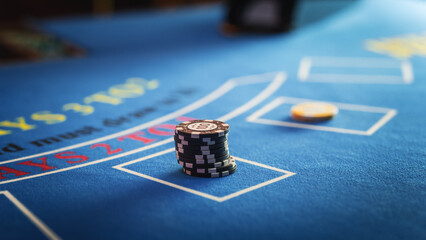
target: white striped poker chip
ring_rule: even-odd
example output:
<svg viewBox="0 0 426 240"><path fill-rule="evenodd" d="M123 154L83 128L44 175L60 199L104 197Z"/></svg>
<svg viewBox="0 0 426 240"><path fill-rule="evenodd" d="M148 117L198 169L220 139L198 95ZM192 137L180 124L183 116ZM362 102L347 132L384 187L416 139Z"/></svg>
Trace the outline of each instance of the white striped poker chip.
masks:
<svg viewBox="0 0 426 240"><path fill-rule="evenodd" d="M229 125L223 122L215 120L195 120L191 121L187 121L181 123L176 126L175 133L178 135L186 136L192 138L198 139L208 137L222 137L226 135L229 131Z"/></svg>
<svg viewBox="0 0 426 240"><path fill-rule="evenodd" d="M197 164L199 165L204 164L212 164L217 162L221 162L216 158L212 158L206 159L203 158L199 159L194 159L196 165ZM176 156L177 160L185 162L177 153ZM229 154L228 156L224 156L224 159L229 158Z"/></svg>
<svg viewBox="0 0 426 240"><path fill-rule="evenodd" d="M213 160L217 161L215 160L219 157L214 154L210 154L208 155L195 155L191 156L193 159L198 160L206 160L204 159L211 160L209 159ZM175 150L177 158L178 156L179 158L179 152L176 150Z"/></svg>
<svg viewBox="0 0 426 240"><path fill-rule="evenodd" d="M232 163L228 166L224 166L216 168L196 168L194 169L196 173L212 173L228 171L236 167L237 164L235 163L236 162Z"/></svg>
<svg viewBox="0 0 426 240"><path fill-rule="evenodd" d="M179 143L176 143L175 146L180 149L188 150L199 151L205 151L214 150L222 148L229 145L228 144L226 141L222 143L215 146L213 145L205 146L191 145L187 145Z"/></svg>
<svg viewBox="0 0 426 240"><path fill-rule="evenodd" d="M216 162L216 159L206 159L208 160L202 159L196 159L196 164L211 164Z"/></svg>
<svg viewBox="0 0 426 240"><path fill-rule="evenodd" d="M211 163L212 167L212 168L216 168L224 166L234 162L236 161L234 159L230 157L230 158L221 162L215 162ZM192 169L193 168L197 168L197 164L192 163L190 163L178 160L178 163L183 167ZM207 165L205 164L198 164L199 165Z"/></svg>
<svg viewBox="0 0 426 240"><path fill-rule="evenodd" d="M198 141L196 142L184 140L178 139L177 141L175 137L175 143L182 145L189 146L210 146L222 144L228 140L227 138L223 138L223 140L205 141Z"/></svg>
<svg viewBox="0 0 426 240"><path fill-rule="evenodd" d="M220 172L208 173L198 173L193 171L187 170L183 168L183 172L187 174L187 175L200 177L209 178L215 178L228 176L236 172L237 166L236 168L236 163L234 167L230 170Z"/></svg>
<svg viewBox="0 0 426 240"><path fill-rule="evenodd" d="M217 142L220 143L221 141L218 142L217 139L217 138L206 137L202 137L195 140L197 141L205 143L208 145L213 145L217 143ZM189 142L188 139L183 136L176 134L175 133L175 137L176 137L180 140L182 144L187 145L192 144L190 140Z"/></svg>
<svg viewBox="0 0 426 240"><path fill-rule="evenodd" d="M182 139L180 144L183 145L188 145L186 146L191 145L193 145L187 141L183 140ZM206 141L205 143L208 145L214 145L217 143L214 141Z"/></svg>
<svg viewBox="0 0 426 240"><path fill-rule="evenodd" d="M182 154L193 154L195 151L197 154L198 155L212 155L216 156L218 154L216 153L228 152L229 150L229 148L227 146L222 148L211 150L191 150L175 147L176 151Z"/></svg>

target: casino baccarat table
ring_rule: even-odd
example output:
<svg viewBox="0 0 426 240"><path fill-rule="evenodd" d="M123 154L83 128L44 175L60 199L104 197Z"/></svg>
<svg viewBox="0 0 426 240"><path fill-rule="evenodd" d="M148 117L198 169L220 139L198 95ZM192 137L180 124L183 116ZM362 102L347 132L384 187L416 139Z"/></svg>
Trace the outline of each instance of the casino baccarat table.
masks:
<svg viewBox="0 0 426 240"><path fill-rule="evenodd" d="M224 11L217 5L163 12L126 13L110 17L82 17L38 22L40 28L83 47L88 52L85 57L0 66L0 239L330 239L426 239L426 185L425 181L426 139L425 121L426 97L426 4L418 1L377 0L358 2L332 16L285 34L225 36L218 30ZM234 174L220 178L202 178L185 175L176 158L173 135L176 124L193 119L216 119L229 124L229 152L239 167ZM340 112L331 120L316 123L295 121L290 116L291 106L308 101L331 102Z"/></svg>

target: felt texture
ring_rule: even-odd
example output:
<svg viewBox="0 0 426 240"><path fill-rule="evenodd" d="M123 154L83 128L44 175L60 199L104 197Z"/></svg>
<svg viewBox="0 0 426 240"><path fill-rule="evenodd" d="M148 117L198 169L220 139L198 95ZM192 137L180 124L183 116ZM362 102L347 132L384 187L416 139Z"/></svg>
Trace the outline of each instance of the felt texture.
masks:
<svg viewBox="0 0 426 240"><path fill-rule="evenodd" d="M399 63L403 60L365 50L365 40L411 34L422 34L426 21L426 4L414 1L391 1L379 0L359 2L332 16L286 34L225 37L218 30L223 10L218 6L196 8L167 12L130 13L104 18L77 18L40 22L44 29L78 44L87 49L88 55L83 58L14 65L0 68L1 120L13 120L20 115L37 125L36 129L26 131L14 130L13 134L0 137L0 147L14 142L26 150L14 153L3 153L0 157L0 165L31 172L30 176L60 169L64 171L23 180L13 174L5 174L6 179L0 179L0 191L8 191L62 239L186 239L190 238L259 239L420 239L426 238L425 176L426 144L425 117L426 103L425 58L417 55L409 59L413 72L413 83L356 83L299 81L298 74L301 61L306 56L383 59ZM211 93L231 79L238 83L232 89L206 105L183 115L194 118L217 119L242 106L253 99L267 87L276 76L276 72L286 72L286 81L267 98L226 122L230 125L229 144L231 154L246 161L237 161L238 169L234 175L219 179L202 179L184 175L172 152L156 153L173 148L173 142L97 163L107 157L105 148L93 148L89 145L67 150L90 157L85 162L71 164L50 154L46 155L49 164L57 168L42 172L40 168L1 162L61 148L110 135L162 117L191 104ZM373 107L368 112L342 106L338 115L332 121L307 125L320 127L324 130L266 124L250 121L250 116L275 100L291 98L307 99ZM159 87L136 98L128 98L120 105L93 103L94 113L86 116L61 110L64 104L72 102L83 103L84 97L123 82L132 76L159 80ZM45 239L44 235L4 195L0 194L0 239ZM310 73L340 74L401 75L400 68L350 67L323 66L314 61ZM37 148L28 139L42 139L79 128L91 126L101 130L77 138ZM129 139L120 141L115 138L101 142L125 153L169 139L170 135L153 135L143 128L144 137L155 138L155 142L147 144ZM288 115L292 102L284 102L258 118L296 124ZM29 120L32 113L45 110L66 114L68 120L57 124L46 124ZM325 131L330 128L353 130L357 133L367 131L387 114L376 108L394 110L396 114L371 135ZM222 198L285 175L289 176L221 202L195 193ZM104 119L119 119L123 116L129 117L122 125L104 126ZM139 174L192 190L190 192L143 177ZM115 168L120 164L143 158L156 155L123 167L128 172ZM148 107L156 109L142 116L134 117L134 113ZM255 84L243 76L258 74ZM173 118L159 123L176 124L180 121ZM43 156L26 159L40 163ZM175 102L164 103L169 98Z"/></svg>

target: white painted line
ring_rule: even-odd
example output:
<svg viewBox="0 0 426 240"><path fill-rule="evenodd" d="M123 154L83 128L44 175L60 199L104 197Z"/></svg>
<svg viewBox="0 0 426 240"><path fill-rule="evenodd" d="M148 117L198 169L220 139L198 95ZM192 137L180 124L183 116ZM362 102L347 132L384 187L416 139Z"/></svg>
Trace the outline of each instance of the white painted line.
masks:
<svg viewBox="0 0 426 240"><path fill-rule="evenodd" d="M316 125L305 123L300 123L268 119L260 118L269 112L276 108L282 104L286 103L291 104L295 104L303 102L316 101L311 99L294 98L290 97L278 97L272 101L261 108L246 118L246 121L268 125L280 126L287 127L326 131L339 133L360 135L369 136L373 134L382 127L394 117L398 112L394 109L377 107L361 105L350 104L333 102L327 102L334 104L340 109L355 111L358 111L374 113L380 113L385 115L380 119L371 127L367 131L361 130L350 129Z"/></svg>
<svg viewBox="0 0 426 240"><path fill-rule="evenodd" d="M280 172L286 174L284 175L264 182L245 189L236 192L220 198L220 202L222 202L249 192L258 189L267 185L271 184L289 177L294 175L297 173L295 173L281 169L270 166L256 162L248 160L233 156L237 161L239 161L254 165L271 170Z"/></svg>
<svg viewBox="0 0 426 240"><path fill-rule="evenodd" d="M169 153L174 151L174 148L170 148L147 156L124 163L114 166L115 169L122 171L147 179L169 186L212 200L219 202L222 202L252 191L284 179L291 176L295 175L295 173L277 168L256 162L248 160L233 156L236 161L240 161L260 167L279 172L284 174L284 175L261 183L241 190L225 196L221 197L216 196L199 191L189 188L156 178L134 171L124 168L126 166L130 165L150 159Z"/></svg>
<svg viewBox="0 0 426 240"><path fill-rule="evenodd" d="M246 120L251 122L259 118L265 114L269 112L283 103L285 103L284 102L283 98L276 98L276 99L266 105L257 111L252 114L253 115L248 116Z"/></svg>
<svg viewBox="0 0 426 240"><path fill-rule="evenodd" d="M289 177L295 175L295 173L290 174L292 175L288 174L269 180L264 182L253 186L236 192L223 197L220 197L219 202L223 202L227 200L231 199L249 192L253 191L262 187L266 186L284 179Z"/></svg>
<svg viewBox="0 0 426 240"><path fill-rule="evenodd" d="M273 93L279 89L281 85L285 82L286 78L286 74L284 73L278 73L275 77L271 84L269 84L267 88L265 88L262 92L252 99L240 107L227 114L223 116L218 118L218 120L223 121L227 121L236 117L249 110L263 101Z"/></svg>
<svg viewBox="0 0 426 240"><path fill-rule="evenodd" d="M394 109L380 107L361 105L352 104L336 102L326 101L320 101L318 102L322 102L330 103L337 106L342 109L357 111L369 112L376 113L386 113ZM270 103L268 103L268 105L273 103L273 102L277 101L278 102L273 105L277 106L283 103L295 104L305 102L309 102L313 101L317 102L319 101L316 100L300 98L288 97L277 97L275 100Z"/></svg>
<svg viewBox="0 0 426 240"><path fill-rule="evenodd" d="M364 131L360 130L356 130L340 128L331 127L308 124L289 122L279 121L275 120L265 119L255 119L257 120L251 122L264 124L269 125L281 126L285 127L300 128L315 130L319 130L324 131L340 133L349 134L362 135L366 135L368 134Z"/></svg>
<svg viewBox="0 0 426 240"><path fill-rule="evenodd" d="M413 75L413 71L411 63L408 61L403 61L401 64L401 69L403 78L406 83L412 83L414 78Z"/></svg>
<svg viewBox="0 0 426 240"><path fill-rule="evenodd" d="M117 165L112 168L121 168L125 166L126 166L139 162L152 158L163 155L167 153L172 152L176 149L174 148L170 148L150 155L149 156L145 156L134 160Z"/></svg>
<svg viewBox="0 0 426 240"><path fill-rule="evenodd" d="M13 159L0 162L0 164L4 164L18 161L30 158L34 158L40 156L64 151L85 146L104 141L112 139L144 129L170 120L183 115L204 106L220 97L235 87L235 83L232 81L228 81L221 86L213 92L199 100L183 108L171 113L151 121L120 132L119 132L99 138L92 140L69 146L54 150L28 156Z"/></svg>
<svg viewBox="0 0 426 240"><path fill-rule="evenodd" d="M410 84L414 80L412 67L410 61L402 61L393 59L379 58L369 58L347 57L305 57L301 59L299 67L298 76L299 80L305 82L347 83L370 84ZM316 67L323 68L327 68L331 71L340 68L363 69L401 69L401 75L359 74L320 73L312 73L312 68Z"/></svg>
<svg viewBox="0 0 426 240"><path fill-rule="evenodd" d="M12 202L29 220L49 239L54 240L60 240L60 237L56 234L43 222L38 218L27 208L16 198L8 191L0 191L0 194L2 194Z"/></svg>
<svg viewBox="0 0 426 240"><path fill-rule="evenodd" d="M169 182L156 178L143 174L127 169L123 168L116 168L116 169L147 179L153 181L172 187L188 192L193 194L207 198L216 201L220 201L220 198L212 195L208 194L195 190L188 188Z"/></svg>
<svg viewBox="0 0 426 240"><path fill-rule="evenodd" d="M182 190L187 192L207 198L216 201L220 201L220 198L212 195L208 194L179 185L169 182L156 178L134 171L124 168L124 166L126 166L130 165L150 159L169 153L174 151L175 149L176 148L171 148L140 158L121 164L114 166L115 169L129 173L137 176L151 180L162 184Z"/></svg>
<svg viewBox="0 0 426 240"><path fill-rule="evenodd" d="M254 165L260 167L268 169L279 172L290 175L294 175L295 173L281 169L277 168L267 165L253 161L252 161L245 159L239 157L233 156L233 158L239 161Z"/></svg>
<svg viewBox="0 0 426 240"><path fill-rule="evenodd" d="M270 72L266 73L253 75L251 75L235 78L233 78L229 80L235 82L235 84L239 86L255 84L260 83L271 82L271 79L275 79L277 75L283 74L286 75L284 72Z"/></svg>
<svg viewBox="0 0 426 240"><path fill-rule="evenodd" d="M309 57L313 63L314 67L327 67L350 68L400 68L400 62L399 60L384 58L374 58L352 57Z"/></svg>
<svg viewBox="0 0 426 240"><path fill-rule="evenodd" d="M301 61L298 73L298 77L301 81L305 81L308 78L311 66L312 66L312 62L311 58L307 57L306 57L301 60Z"/></svg>
<svg viewBox="0 0 426 240"><path fill-rule="evenodd" d="M385 84L397 84L401 83L404 79L400 76L384 75L369 75L353 74L355 75L347 74L312 74L308 77L310 82L318 82L351 83L376 84L378 83Z"/></svg>
<svg viewBox="0 0 426 240"><path fill-rule="evenodd" d="M397 111L395 110L391 110L387 113L377 122L368 130L367 129L367 134L369 135L373 135L376 131L382 127L394 117L397 113Z"/></svg>
<svg viewBox="0 0 426 240"><path fill-rule="evenodd" d="M134 127L126 130L109 135L99 138L88 141L65 147L53 150L18 158L2 161L1 160L0 164L4 164L23 160L31 158L35 158L40 156L47 155L72 149L82 147L96 143L109 140L144 129L161 123L175 118L186 114L204 106L208 104L222 96L231 90L239 84L239 78L235 78L230 80L229 80L214 91L208 95L189 105L176 111L158 118L151 121ZM265 74L259 74L259 79L255 81L255 75L248 76L253 80L246 81L245 76L240 78L244 79L241 81L242 85L257 83L261 82L265 82L262 76L269 74L267 73ZM272 83L276 84L277 79L273 79ZM273 73L274 74L285 74L281 72ZM284 82L282 80L281 84Z"/></svg>
<svg viewBox="0 0 426 240"><path fill-rule="evenodd" d="M73 167L64 168L47 172L8 180L0 181L0 185L34 178L75 169L108 161L118 158L123 157L154 148L174 141L173 137L161 141L147 146L146 146L123 153L101 159L83 164L72 166ZM265 89L248 102L232 111L228 114L221 117L223 118L227 118L228 120L241 114L249 110L274 93L285 81L285 73L278 73L278 74ZM202 99L207 99L204 101L212 101L207 97L213 94L211 94ZM200 102L197 108L206 105ZM234 82L232 85L236 84ZM192 106L192 104L188 106Z"/></svg>

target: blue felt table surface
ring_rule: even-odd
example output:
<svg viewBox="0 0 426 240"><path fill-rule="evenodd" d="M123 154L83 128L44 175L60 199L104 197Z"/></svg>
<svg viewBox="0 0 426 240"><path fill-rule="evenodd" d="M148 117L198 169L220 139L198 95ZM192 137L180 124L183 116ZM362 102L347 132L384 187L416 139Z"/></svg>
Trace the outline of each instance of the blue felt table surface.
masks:
<svg viewBox="0 0 426 240"><path fill-rule="evenodd" d="M426 239L426 184L425 180L426 142L425 118L426 102L426 59L420 54L399 58L366 50L367 39L401 38L410 34L424 36L426 21L426 3L417 1L378 0L358 2L326 19L301 27L287 34L226 37L218 31L223 12L217 5L166 12L129 13L96 18L86 17L41 22L40 27L87 49L87 57L0 67L0 130L12 130L0 137L0 239L185 239L190 238L261 239ZM229 177L217 179L194 178L183 174L174 154L169 127L183 120L179 116L204 119L223 119L232 127L229 137L230 153L237 158L238 171ZM120 104L90 103L95 112L86 116L62 109L66 103L83 103L86 96L109 89L134 77L157 80L159 85L134 98L123 98ZM339 114L329 122L302 124L291 119L288 114L292 105L307 100L333 102L340 108ZM37 147L31 141L79 130L86 126L98 129L89 134ZM35 119L31 115L41 111L63 114L66 120L49 124ZM4 125L4 121L16 122L20 116L36 128L25 130ZM69 163L80 159L57 159L56 154L70 151L88 157L83 162ZM127 138L119 140L120 134L136 132L155 141L146 143ZM29 161L41 164L44 156L51 170L19 163ZM99 142L122 151L108 155L104 147L92 147ZM11 142L24 150L12 152L3 150ZM105 119L123 119L127 120L114 126L105 124ZM153 134L150 127L162 125L164 134ZM301 68L309 61L309 75L304 79ZM21 176L9 170L15 169L27 173ZM142 116L134 112L152 109Z"/></svg>

